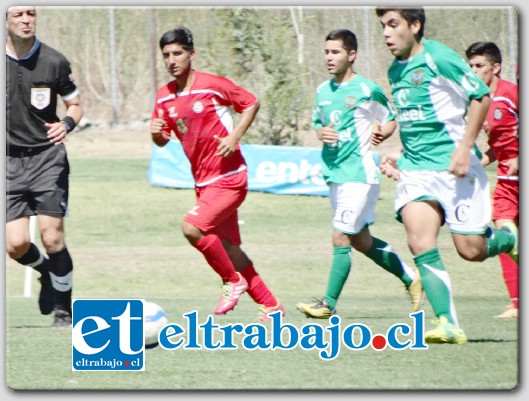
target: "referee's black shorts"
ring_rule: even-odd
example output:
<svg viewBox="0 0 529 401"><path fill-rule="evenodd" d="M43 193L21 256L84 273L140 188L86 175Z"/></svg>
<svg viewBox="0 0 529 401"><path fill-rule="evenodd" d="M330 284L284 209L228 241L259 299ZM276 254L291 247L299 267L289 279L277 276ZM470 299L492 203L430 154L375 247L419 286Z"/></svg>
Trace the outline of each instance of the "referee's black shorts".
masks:
<svg viewBox="0 0 529 401"><path fill-rule="evenodd" d="M8 145L6 162L6 221L9 222L25 216L38 215L60 216L64 217L67 211L69 166L65 146L61 144L35 148L12 147Z"/></svg>

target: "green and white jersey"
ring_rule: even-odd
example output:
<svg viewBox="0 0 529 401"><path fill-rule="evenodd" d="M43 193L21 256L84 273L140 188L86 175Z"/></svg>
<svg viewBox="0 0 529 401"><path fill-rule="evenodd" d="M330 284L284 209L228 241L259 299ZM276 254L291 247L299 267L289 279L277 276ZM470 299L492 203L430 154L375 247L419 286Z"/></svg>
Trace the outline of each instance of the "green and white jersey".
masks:
<svg viewBox="0 0 529 401"><path fill-rule="evenodd" d="M380 174L370 149L370 138L372 134L372 123L376 121L382 125L396 117L391 106L381 87L374 82L360 75L356 74L349 82L338 84L332 79L321 84L316 92L312 121L314 130L334 123L333 128L340 134L337 142L331 145L324 143L322 151L322 172L326 182L340 183L351 182L357 182L375 184L380 182Z"/></svg>
<svg viewBox="0 0 529 401"><path fill-rule="evenodd" d="M461 56L448 47L436 41L423 39L424 50L410 59L403 61L395 59L387 72L397 113L401 141L405 152L398 162L398 167L402 170L438 170L448 170L453 152L464 136L466 124L465 117L471 99L480 99L489 93L488 87L476 75Z"/></svg>

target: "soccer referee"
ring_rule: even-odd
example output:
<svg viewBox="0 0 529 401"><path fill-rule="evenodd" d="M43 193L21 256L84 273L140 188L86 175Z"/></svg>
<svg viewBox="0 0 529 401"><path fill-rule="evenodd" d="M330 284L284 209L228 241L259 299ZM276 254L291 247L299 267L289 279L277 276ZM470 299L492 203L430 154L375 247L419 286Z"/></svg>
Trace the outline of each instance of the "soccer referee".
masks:
<svg viewBox="0 0 529 401"><path fill-rule="evenodd" d="M8 8L6 18L7 37L6 42L7 107L6 124L6 250L10 257L25 266L30 266L40 273L41 290L39 296L40 313L47 315L54 312L54 326L71 326L71 300L73 263L65 244L63 219L67 211L69 166L65 148L63 143L68 133L72 131L81 118L82 114L78 89L75 84L69 62L62 54L38 40L35 35L36 27L36 9L32 6L17 6ZM29 218L37 214L41 238L47 257L30 241ZM66 113L61 119L57 115L57 99L59 95L66 106Z"/></svg>

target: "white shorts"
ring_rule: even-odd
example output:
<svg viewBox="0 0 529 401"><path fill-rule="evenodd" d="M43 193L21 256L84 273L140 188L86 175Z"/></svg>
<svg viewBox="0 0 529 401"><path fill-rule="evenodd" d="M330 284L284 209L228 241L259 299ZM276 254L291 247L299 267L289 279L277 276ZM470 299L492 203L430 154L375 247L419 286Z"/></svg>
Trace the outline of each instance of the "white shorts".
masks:
<svg viewBox="0 0 529 401"><path fill-rule="evenodd" d="M380 190L379 184L354 183L341 183L343 184L329 183L329 197L334 213L332 224L335 229L346 234L354 235L360 233L365 227L374 223L375 217L375 207L379 196Z"/></svg>
<svg viewBox="0 0 529 401"><path fill-rule="evenodd" d="M439 202L445 213L445 221L451 232L462 234L483 234L491 220L491 202L488 178L483 168L479 164L472 166L467 177L459 178L446 171L400 171L400 179L396 187L397 195L395 202L395 210L397 214L397 219L401 221L400 211L409 202L420 200L435 200Z"/></svg>

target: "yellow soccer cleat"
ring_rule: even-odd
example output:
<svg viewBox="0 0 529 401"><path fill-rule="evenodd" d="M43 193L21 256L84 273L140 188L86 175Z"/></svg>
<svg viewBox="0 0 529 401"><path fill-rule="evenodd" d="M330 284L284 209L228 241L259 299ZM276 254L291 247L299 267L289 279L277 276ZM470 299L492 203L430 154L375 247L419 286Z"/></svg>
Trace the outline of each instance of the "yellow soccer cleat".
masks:
<svg viewBox="0 0 529 401"><path fill-rule="evenodd" d="M501 230L506 230L510 232L514 235L515 239L515 243L513 247L509 253L508 253L511 258L518 264L519 248L519 235L518 228L514 222L507 222L502 226Z"/></svg>
<svg viewBox="0 0 529 401"><path fill-rule="evenodd" d="M331 310L328 305L324 298L314 303L310 304L299 303L296 305L297 309L304 313L309 317L321 319L327 319L336 313L336 309Z"/></svg>
<svg viewBox="0 0 529 401"><path fill-rule="evenodd" d="M434 322L437 326L436 328L425 333L425 339L426 343L439 343L460 344L464 344L468 341L464 331L460 328L448 322L448 318L441 316L439 320Z"/></svg>
<svg viewBox="0 0 529 401"><path fill-rule="evenodd" d="M412 306L412 312L417 312L420 308L424 301L424 294L419 272L420 271L416 271L416 275L409 287L405 288L410 298Z"/></svg>

